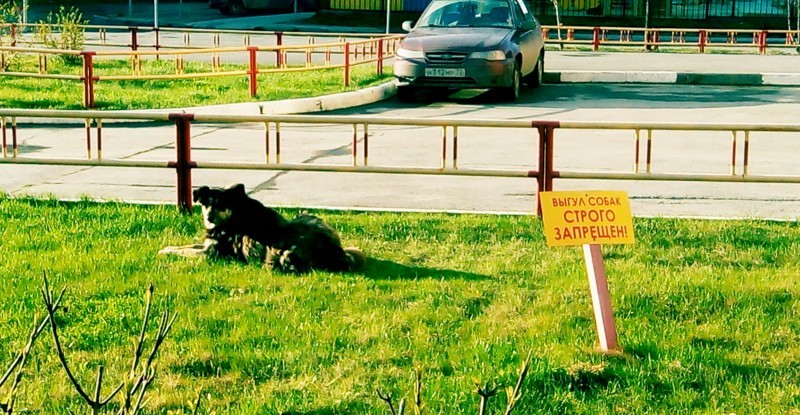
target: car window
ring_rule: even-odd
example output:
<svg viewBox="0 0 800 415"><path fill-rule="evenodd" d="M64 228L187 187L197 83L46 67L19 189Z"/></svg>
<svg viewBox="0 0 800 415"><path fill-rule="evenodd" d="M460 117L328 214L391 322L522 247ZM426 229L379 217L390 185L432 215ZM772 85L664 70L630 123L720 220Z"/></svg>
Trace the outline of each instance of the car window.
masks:
<svg viewBox="0 0 800 415"><path fill-rule="evenodd" d="M520 18L516 21L521 22L533 22L538 24L534 16L526 6L522 0L514 0L512 2L517 13Z"/></svg>
<svg viewBox="0 0 800 415"><path fill-rule="evenodd" d="M416 27L512 27L515 20L514 14L519 12L511 8L508 0L433 0L420 17L417 23Z"/></svg>

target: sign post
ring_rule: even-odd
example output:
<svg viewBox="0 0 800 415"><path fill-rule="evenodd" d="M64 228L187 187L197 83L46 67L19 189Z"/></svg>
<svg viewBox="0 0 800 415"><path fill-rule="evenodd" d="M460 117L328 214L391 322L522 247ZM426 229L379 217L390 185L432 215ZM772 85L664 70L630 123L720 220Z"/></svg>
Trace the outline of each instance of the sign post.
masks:
<svg viewBox="0 0 800 415"><path fill-rule="evenodd" d="M618 349L617 336L602 253L601 244L625 244L634 242L632 219L627 193L619 191L562 191L560 192L541 192L540 196L545 234L548 246L568 246L583 245L584 254L601 350L605 352Z"/></svg>

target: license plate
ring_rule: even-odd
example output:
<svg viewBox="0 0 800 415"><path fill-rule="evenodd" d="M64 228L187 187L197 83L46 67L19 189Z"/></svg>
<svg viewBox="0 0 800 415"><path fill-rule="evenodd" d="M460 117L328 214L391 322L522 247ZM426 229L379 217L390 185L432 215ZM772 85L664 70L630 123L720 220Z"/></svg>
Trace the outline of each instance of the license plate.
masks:
<svg viewBox="0 0 800 415"><path fill-rule="evenodd" d="M425 68L425 76L432 77L465 77L465 68Z"/></svg>

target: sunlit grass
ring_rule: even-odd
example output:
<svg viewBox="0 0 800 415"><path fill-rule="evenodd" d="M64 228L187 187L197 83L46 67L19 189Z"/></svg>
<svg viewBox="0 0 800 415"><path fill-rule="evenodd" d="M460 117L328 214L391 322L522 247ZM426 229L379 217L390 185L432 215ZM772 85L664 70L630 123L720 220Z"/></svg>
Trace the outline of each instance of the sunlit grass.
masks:
<svg viewBox="0 0 800 415"><path fill-rule="evenodd" d="M41 277L45 271L56 288L67 285L66 310L60 317L64 341L85 383L89 384L98 365L106 364L109 384L119 381L127 366L147 283L156 284L156 313L168 306L180 314L174 330L163 348L148 413L185 412L200 389L211 397L203 405L225 414L388 414L388 409L375 393L376 387L411 400L414 369L422 369L426 414L478 414L474 380L513 384L522 358L531 350L534 357L517 414L790 413L800 405L800 229L794 222L635 219L637 244L603 247L623 354L608 357L599 353L581 249L546 247L537 217L509 216L316 211L341 232L345 244L360 246L372 259L366 269L350 274L279 275L256 266L155 255L163 245L189 243L203 235L199 215L181 215L172 207L0 198L0 280L7 293L0 302L0 370L24 343L34 315L42 316ZM50 338L37 343L20 395L24 407L47 413L85 412L54 357ZM506 400L501 393L489 406L501 414Z"/></svg>

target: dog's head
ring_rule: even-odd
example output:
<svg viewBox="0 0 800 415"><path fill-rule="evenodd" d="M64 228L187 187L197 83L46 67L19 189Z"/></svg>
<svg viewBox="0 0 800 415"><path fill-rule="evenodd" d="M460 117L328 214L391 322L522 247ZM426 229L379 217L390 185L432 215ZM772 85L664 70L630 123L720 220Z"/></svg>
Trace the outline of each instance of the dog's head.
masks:
<svg viewBox="0 0 800 415"><path fill-rule="evenodd" d="M210 230L223 225L231 219L237 206L247 197L243 184L237 184L224 188L213 188L206 186L201 186L193 191L193 198L194 202L200 204L204 222L206 229Z"/></svg>

